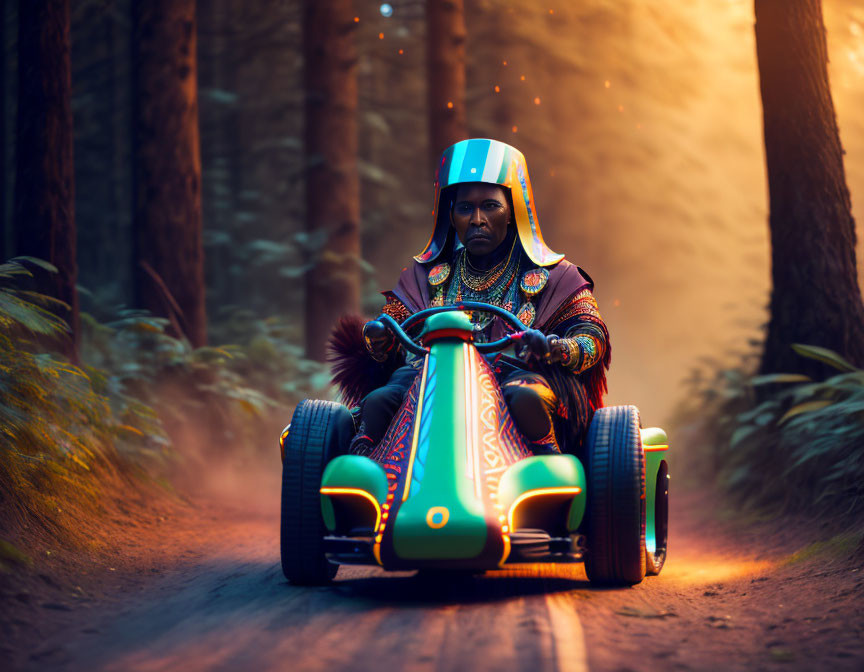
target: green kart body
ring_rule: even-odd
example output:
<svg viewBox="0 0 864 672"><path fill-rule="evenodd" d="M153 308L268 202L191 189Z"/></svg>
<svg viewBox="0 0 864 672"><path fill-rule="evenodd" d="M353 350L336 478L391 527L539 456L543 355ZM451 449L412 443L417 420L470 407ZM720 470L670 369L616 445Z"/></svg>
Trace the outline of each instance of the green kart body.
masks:
<svg viewBox="0 0 864 672"><path fill-rule="evenodd" d="M418 376L373 456L346 455L343 446L322 446L320 464L318 539L307 543L310 520L306 521L306 536L284 526L286 514L294 527L291 507L307 506L312 493L307 483L303 502L293 490L286 494L283 475L283 568L290 581L313 584L331 578L338 564L376 564L387 570L423 569L484 571L501 568L510 563L587 561L589 578L604 582L633 584L647 573L658 573L665 559L668 476L666 434L659 428L641 430L635 406L598 408L583 449L573 454L532 455L509 414L491 365L481 352L504 344L474 344L471 320L465 312L447 307L431 310L421 331L422 355ZM294 443L295 421L283 435L285 454L305 448ZM407 337L395 324L391 326L404 343Z"/></svg>

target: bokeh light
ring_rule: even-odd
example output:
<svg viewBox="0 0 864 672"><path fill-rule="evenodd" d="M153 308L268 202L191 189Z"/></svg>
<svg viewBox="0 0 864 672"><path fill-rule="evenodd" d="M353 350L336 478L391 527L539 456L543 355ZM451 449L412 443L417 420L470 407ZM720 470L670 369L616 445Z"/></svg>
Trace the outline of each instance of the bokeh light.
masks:
<svg viewBox="0 0 864 672"><path fill-rule="evenodd" d="M380 5L379 11L383 17L388 18L392 16L393 12L393 7L388 3L384 3Z"/></svg>

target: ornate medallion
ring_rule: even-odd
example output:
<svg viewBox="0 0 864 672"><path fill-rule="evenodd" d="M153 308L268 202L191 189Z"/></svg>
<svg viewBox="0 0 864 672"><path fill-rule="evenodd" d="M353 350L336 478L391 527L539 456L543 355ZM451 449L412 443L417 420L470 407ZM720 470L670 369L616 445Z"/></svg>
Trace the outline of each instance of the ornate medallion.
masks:
<svg viewBox="0 0 864 672"><path fill-rule="evenodd" d="M548 281L549 273L545 268L536 268L528 271L522 276L520 287L523 293L529 298L536 295L544 289Z"/></svg>
<svg viewBox="0 0 864 672"><path fill-rule="evenodd" d="M530 327L533 323L536 316L536 310L533 304L529 302L525 302L516 313L516 317L527 327Z"/></svg>
<svg viewBox="0 0 864 672"><path fill-rule="evenodd" d="M436 286L440 285L447 280L450 274L451 270L450 264L445 262L435 266L429 271L428 278L429 285Z"/></svg>

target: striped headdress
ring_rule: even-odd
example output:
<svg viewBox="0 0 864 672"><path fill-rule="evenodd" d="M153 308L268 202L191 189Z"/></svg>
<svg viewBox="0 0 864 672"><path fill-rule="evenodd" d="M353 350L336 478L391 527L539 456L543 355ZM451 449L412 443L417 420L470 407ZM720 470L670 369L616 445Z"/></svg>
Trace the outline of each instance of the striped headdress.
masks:
<svg viewBox="0 0 864 672"><path fill-rule="evenodd" d="M510 190L514 212L514 216L521 245L530 259L539 266L551 266L563 259L564 255L553 252L544 242L540 228L524 155L514 147L495 140L485 139L469 139L454 144L443 153L436 172L434 210L435 228L425 248L415 259L422 264L435 260L446 245L452 229L447 204L441 204L441 193L446 188L460 183L481 182L500 185Z"/></svg>

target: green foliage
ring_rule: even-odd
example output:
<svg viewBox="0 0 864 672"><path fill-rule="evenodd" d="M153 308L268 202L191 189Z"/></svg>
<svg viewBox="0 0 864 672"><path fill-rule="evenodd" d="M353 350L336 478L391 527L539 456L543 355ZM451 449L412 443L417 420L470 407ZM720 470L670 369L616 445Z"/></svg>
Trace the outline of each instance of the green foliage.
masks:
<svg viewBox="0 0 864 672"><path fill-rule="evenodd" d="M736 367L720 369L714 379L707 381L697 378L691 381L698 401L691 411L698 410L706 420L711 446L714 474L736 502L767 510L854 515L864 510L864 370L857 369L835 352L816 346L794 345L796 352L834 367L840 373L820 382L798 374L750 375L755 363L755 355L746 355Z"/></svg>
<svg viewBox="0 0 864 672"><path fill-rule="evenodd" d="M85 498L95 496L100 488L92 473L99 468L117 464L118 450L140 461L147 456L160 456L167 443L162 427L152 410L124 394L109 394L104 372L88 367L78 367L52 354L41 352L42 344L29 339L31 335L55 335L66 331L65 323L45 308L53 303L46 297L16 288L13 283L30 275L18 259L0 265L0 426L0 499L4 504L4 517L9 516L9 507L15 504L39 518L52 510L52 497L62 488L72 488ZM50 266L36 260L26 260L52 271Z"/></svg>

